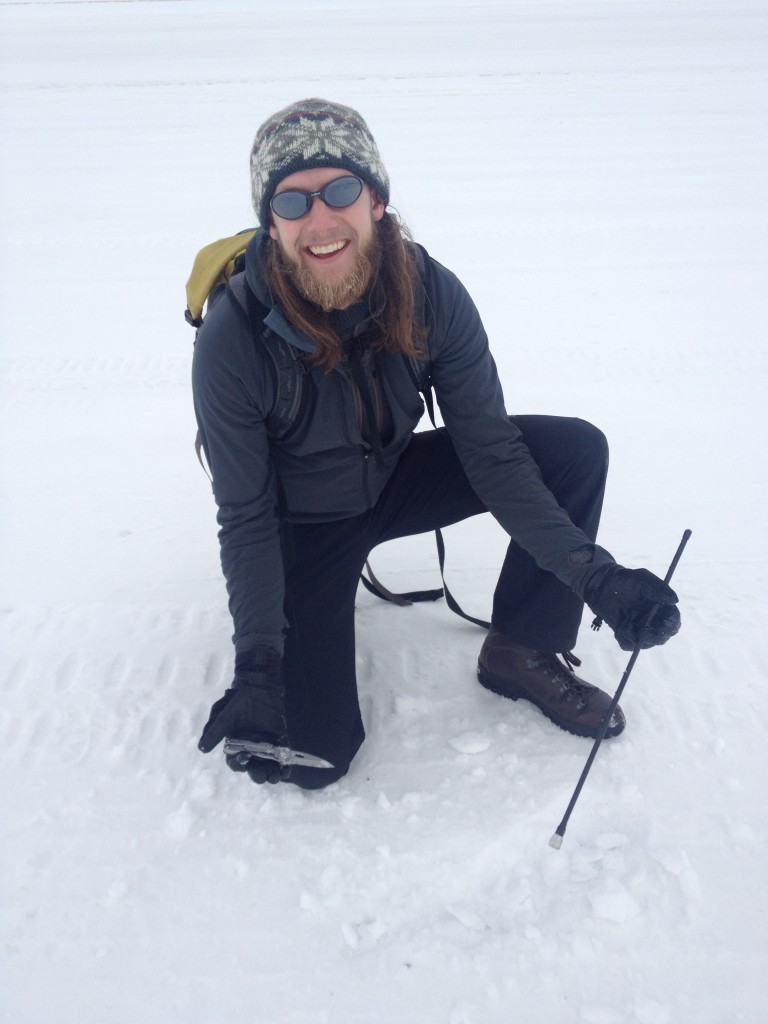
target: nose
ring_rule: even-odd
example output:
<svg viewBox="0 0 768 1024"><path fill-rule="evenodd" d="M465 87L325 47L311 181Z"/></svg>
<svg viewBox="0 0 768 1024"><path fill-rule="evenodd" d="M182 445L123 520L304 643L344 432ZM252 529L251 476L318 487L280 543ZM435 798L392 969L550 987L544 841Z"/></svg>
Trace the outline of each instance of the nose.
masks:
<svg viewBox="0 0 768 1024"><path fill-rule="evenodd" d="M312 201L312 205L306 215L307 221L314 228L320 228L335 222L334 217L334 212L319 196L315 196Z"/></svg>

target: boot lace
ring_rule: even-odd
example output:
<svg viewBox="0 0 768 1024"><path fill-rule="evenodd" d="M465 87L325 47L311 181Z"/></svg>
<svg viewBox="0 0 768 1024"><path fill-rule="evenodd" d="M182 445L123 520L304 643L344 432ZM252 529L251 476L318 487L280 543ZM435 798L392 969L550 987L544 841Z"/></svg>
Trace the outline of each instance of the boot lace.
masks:
<svg viewBox="0 0 768 1024"><path fill-rule="evenodd" d="M561 685L561 699L568 701L576 701L576 706L579 711L586 707L596 688L590 684L578 679L574 670L581 665L581 660L571 652L562 652L559 656L555 654L549 656L551 660L551 666L554 671L553 681L558 681Z"/></svg>

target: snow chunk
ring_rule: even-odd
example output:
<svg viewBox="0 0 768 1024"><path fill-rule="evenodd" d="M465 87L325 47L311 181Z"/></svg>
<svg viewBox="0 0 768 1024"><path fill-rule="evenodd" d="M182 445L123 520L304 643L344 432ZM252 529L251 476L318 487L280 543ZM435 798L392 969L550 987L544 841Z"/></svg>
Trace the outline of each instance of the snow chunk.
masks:
<svg viewBox="0 0 768 1024"><path fill-rule="evenodd" d="M682 849L670 847L662 850L651 851L651 855L671 874L677 877L684 895L690 902L699 902L703 896L697 872L691 867L687 852Z"/></svg>
<svg viewBox="0 0 768 1024"><path fill-rule="evenodd" d="M185 801L177 811L169 816L166 827L169 835L176 839L183 839L188 836L197 819L186 801Z"/></svg>
<svg viewBox="0 0 768 1024"><path fill-rule="evenodd" d="M395 713L399 716L433 713L434 709L430 701L424 697L408 695L396 695L394 701Z"/></svg>
<svg viewBox="0 0 768 1024"><path fill-rule="evenodd" d="M323 870L320 880L320 889L323 896L327 898L339 896L343 887L343 874L341 869L338 864L331 863Z"/></svg>
<svg viewBox="0 0 768 1024"><path fill-rule="evenodd" d="M491 745L492 741L490 737L485 733L477 731L468 731L449 740L449 743L452 748L462 754L478 754L487 750Z"/></svg>
<svg viewBox="0 0 768 1024"><path fill-rule="evenodd" d="M340 926L343 939L352 950L363 949L369 949L377 943L389 930L385 922L381 919L374 916L355 922L343 921Z"/></svg>
<svg viewBox="0 0 768 1024"><path fill-rule="evenodd" d="M634 1011L636 1017L639 1024L669 1024L672 1018L669 1008L651 999L635 1004Z"/></svg>
<svg viewBox="0 0 768 1024"><path fill-rule="evenodd" d="M469 907L458 905L450 905L445 908L452 916L468 929L478 932L485 931L488 926L486 921L475 911Z"/></svg>
<svg viewBox="0 0 768 1024"><path fill-rule="evenodd" d="M322 909L321 901L313 894L304 889L300 895L299 905L302 910L315 912Z"/></svg>
<svg viewBox="0 0 768 1024"><path fill-rule="evenodd" d="M750 844L755 842L755 833L748 823L740 822L732 822L729 826L730 838L737 843Z"/></svg>
<svg viewBox="0 0 768 1024"><path fill-rule="evenodd" d="M618 848L627 844L629 840L626 834L619 832L607 832L599 835L595 840L595 845L604 850L610 850Z"/></svg>
<svg viewBox="0 0 768 1024"><path fill-rule="evenodd" d="M121 901L127 893L128 889L128 885L126 879L119 879L111 884L108 890L106 899L107 905L113 905Z"/></svg>
<svg viewBox="0 0 768 1024"><path fill-rule="evenodd" d="M482 1018L476 1009L468 1004L462 1003L454 1008L451 1013L449 1024L474 1024Z"/></svg>
<svg viewBox="0 0 768 1024"><path fill-rule="evenodd" d="M625 1015L621 1012L609 1007L601 1006L592 1006L581 1009L581 1018L589 1024L621 1024L625 1019Z"/></svg>
<svg viewBox="0 0 768 1024"><path fill-rule="evenodd" d="M615 879L610 879L601 891L590 896L590 901L596 916L600 918L618 923L624 922L638 916L641 912L639 905L628 891L619 883Z"/></svg>

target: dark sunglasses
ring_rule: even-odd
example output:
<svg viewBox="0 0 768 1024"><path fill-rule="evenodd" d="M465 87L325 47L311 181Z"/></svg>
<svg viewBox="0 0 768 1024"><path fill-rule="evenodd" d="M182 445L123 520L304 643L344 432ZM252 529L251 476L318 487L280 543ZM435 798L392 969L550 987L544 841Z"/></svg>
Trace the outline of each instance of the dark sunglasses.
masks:
<svg viewBox="0 0 768 1024"><path fill-rule="evenodd" d="M318 191L313 192L291 189L275 194L269 204L272 212L283 219L296 220L304 216L311 208L314 198L318 197L328 206L335 209L342 209L350 206L360 197L365 183L357 176L345 175L331 181Z"/></svg>

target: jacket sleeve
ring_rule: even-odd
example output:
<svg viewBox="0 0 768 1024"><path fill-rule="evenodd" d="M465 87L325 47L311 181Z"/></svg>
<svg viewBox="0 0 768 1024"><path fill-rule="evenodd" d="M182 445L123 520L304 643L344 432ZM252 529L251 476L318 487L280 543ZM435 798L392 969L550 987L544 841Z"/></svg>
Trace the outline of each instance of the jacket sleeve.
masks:
<svg viewBox="0 0 768 1024"><path fill-rule="evenodd" d="M472 487L506 532L530 554L541 568L550 571L582 597L593 572L614 561L611 555L593 542L575 526L544 483L538 467L524 444L520 430L509 420L495 363L490 353L487 337L478 313L465 288L452 273L431 259L427 291L431 321L430 350L434 388L441 414Z"/></svg>
<svg viewBox="0 0 768 1024"><path fill-rule="evenodd" d="M234 624L234 642L237 651L264 645L282 654L284 621L283 610L284 581L276 482L270 454L265 420L272 403L273 382L267 365L258 358L244 322L227 296L216 305L199 332L195 348L192 377L195 414L211 472L218 515L221 562L229 596L229 606Z"/></svg>

